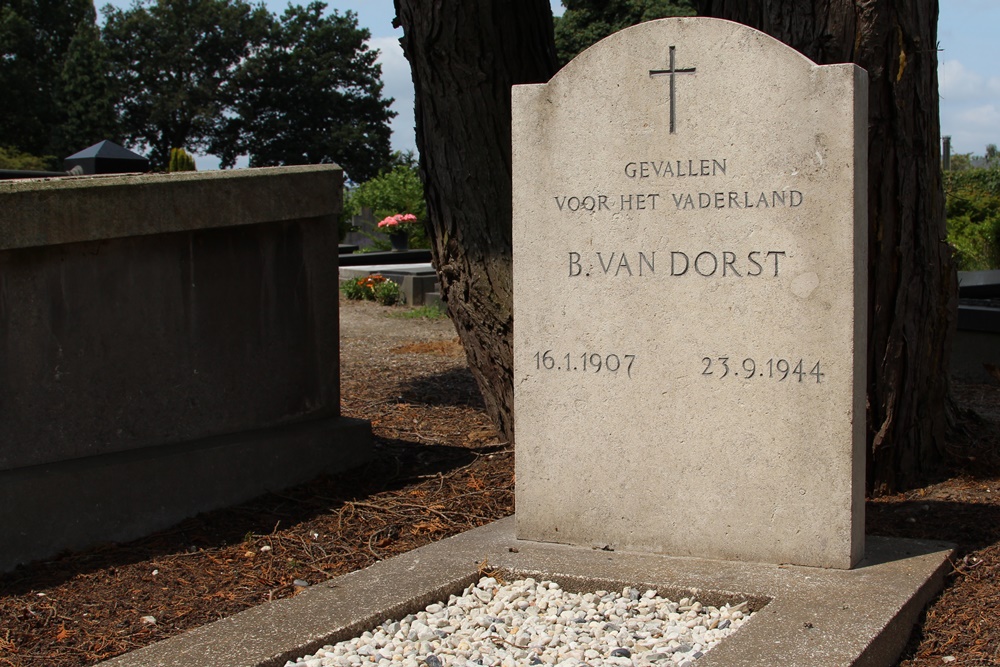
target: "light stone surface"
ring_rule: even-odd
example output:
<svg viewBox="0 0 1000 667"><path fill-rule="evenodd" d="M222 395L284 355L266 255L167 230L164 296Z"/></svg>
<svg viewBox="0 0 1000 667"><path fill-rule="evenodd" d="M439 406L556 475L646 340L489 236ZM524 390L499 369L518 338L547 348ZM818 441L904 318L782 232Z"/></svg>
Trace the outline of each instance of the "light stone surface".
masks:
<svg viewBox="0 0 1000 667"><path fill-rule="evenodd" d="M651 21L612 35L576 58L547 83L513 88L514 319L517 536L522 539L720 559L851 568L864 554L864 437L866 357L866 145L867 75L854 65L816 66L802 55L759 31L718 19L686 18Z"/></svg>

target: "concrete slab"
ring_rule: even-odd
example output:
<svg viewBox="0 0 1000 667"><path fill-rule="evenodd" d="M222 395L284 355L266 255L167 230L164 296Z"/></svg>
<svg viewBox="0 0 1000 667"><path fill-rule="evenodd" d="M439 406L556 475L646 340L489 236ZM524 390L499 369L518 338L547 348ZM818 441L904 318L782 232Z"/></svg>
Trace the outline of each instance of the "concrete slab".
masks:
<svg viewBox="0 0 1000 667"><path fill-rule="evenodd" d="M426 263L431 262L431 253L429 249L412 249L405 251L384 251L368 252L343 255L339 256L339 266L345 266L380 264L403 264L419 262Z"/></svg>
<svg viewBox="0 0 1000 667"><path fill-rule="evenodd" d="M758 614L738 632L697 662L698 667L743 667L769 665L812 667L889 666L897 659L921 610L942 587L952 547L938 542L868 537L865 559L852 571L767 564L728 562L598 550L516 540L512 518L430 545L308 589L293 598L267 604L100 664L105 667L271 667L357 634L387 619L402 616L455 593L478 578L482 564L505 570L509 576L530 576L554 579L570 590L614 589L629 585L654 588L670 596L694 594L706 604L747 600Z"/></svg>
<svg viewBox="0 0 1000 667"><path fill-rule="evenodd" d="M345 266L341 265L339 269L339 274L340 280L363 277L375 273L387 272L406 273L414 275L432 275L435 273L433 267L430 263L405 263L401 264L372 264Z"/></svg>

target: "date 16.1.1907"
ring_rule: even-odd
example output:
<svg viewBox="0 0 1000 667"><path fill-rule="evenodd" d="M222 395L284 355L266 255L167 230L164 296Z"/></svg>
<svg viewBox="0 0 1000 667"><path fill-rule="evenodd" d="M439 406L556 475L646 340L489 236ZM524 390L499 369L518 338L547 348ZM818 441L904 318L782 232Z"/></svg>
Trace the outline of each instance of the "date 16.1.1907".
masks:
<svg viewBox="0 0 1000 667"><path fill-rule="evenodd" d="M753 358L744 358L740 364L726 356L710 357L702 357L703 369L701 375L722 379L728 377L736 378L741 377L751 380L760 378L781 381L815 382L820 384L825 374L820 371L821 365L817 360L814 365L802 359L797 360L778 358L770 358L759 363ZM733 368L729 367L732 360Z"/></svg>
<svg viewBox="0 0 1000 667"><path fill-rule="evenodd" d="M548 370L568 372L618 373L622 372L630 378L632 369L637 356L633 354L620 355L616 354L584 353L578 354L566 353L561 355L550 350L536 352L533 356L537 370Z"/></svg>

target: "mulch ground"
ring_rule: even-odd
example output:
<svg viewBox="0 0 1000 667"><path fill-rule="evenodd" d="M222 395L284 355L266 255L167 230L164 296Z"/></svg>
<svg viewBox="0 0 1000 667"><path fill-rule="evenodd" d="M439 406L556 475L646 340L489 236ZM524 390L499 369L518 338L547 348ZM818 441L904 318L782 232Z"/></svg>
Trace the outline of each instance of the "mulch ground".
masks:
<svg viewBox="0 0 1000 667"><path fill-rule="evenodd" d="M328 477L231 508L199 515L166 531L126 544L110 544L25 566L0 577L0 664L15 667L73 667L89 665L266 602L297 594L305 584L313 584L511 514L513 510L513 451L491 427L449 322L390 318L401 311L368 303L342 302L342 403L344 415L371 420L376 438L377 460L359 472ZM946 479L920 489L868 503L868 533L951 541L959 545L945 591L926 612L899 665L1000 665L1000 388L976 384L957 388L957 398L964 411L959 434L951 444L955 462Z"/></svg>

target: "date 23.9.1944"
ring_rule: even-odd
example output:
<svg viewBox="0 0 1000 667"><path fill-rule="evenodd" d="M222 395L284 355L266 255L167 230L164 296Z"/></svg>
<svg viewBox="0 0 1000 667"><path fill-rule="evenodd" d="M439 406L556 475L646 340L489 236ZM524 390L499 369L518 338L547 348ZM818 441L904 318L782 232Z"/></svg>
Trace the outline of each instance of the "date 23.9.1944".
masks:
<svg viewBox="0 0 1000 667"><path fill-rule="evenodd" d="M733 358L725 356L709 357L702 357L702 370L701 375L721 379L725 378L770 379L781 382L785 381L810 382L821 383L825 375L821 370L821 361L813 362L801 359L768 358L759 362L753 358L747 357L738 362Z"/></svg>

